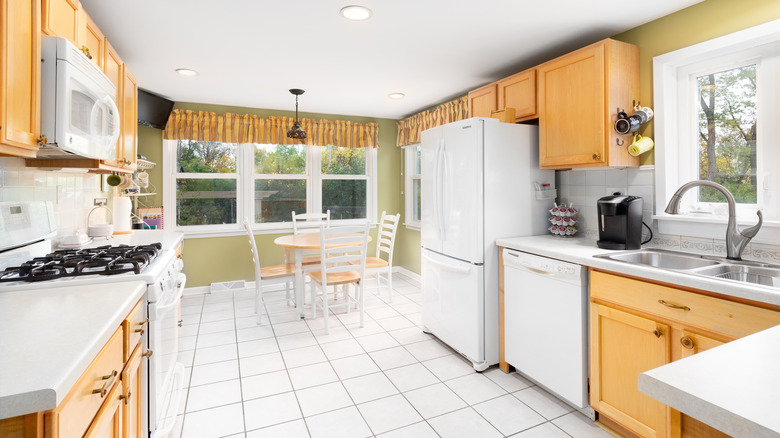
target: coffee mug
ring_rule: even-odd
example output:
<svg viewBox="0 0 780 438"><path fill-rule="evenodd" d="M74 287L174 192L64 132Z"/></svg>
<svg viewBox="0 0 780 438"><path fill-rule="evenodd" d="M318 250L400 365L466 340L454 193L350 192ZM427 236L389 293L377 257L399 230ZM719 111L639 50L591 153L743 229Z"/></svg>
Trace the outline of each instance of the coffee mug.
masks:
<svg viewBox="0 0 780 438"><path fill-rule="evenodd" d="M620 134L626 134L638 131L642 124L641 117L635 114L629 117L627 116L625 112L619 112L618 119L615 124L615 130Z"/></svg>
<svg viewBox="0 0 780 438"><path fill-rule="evenodd" d="M628 149L629 153L633 156L637 156L652 149L654 146L653 140L649 137L643 137L639 134L635 134L633 142Z"/></svg>

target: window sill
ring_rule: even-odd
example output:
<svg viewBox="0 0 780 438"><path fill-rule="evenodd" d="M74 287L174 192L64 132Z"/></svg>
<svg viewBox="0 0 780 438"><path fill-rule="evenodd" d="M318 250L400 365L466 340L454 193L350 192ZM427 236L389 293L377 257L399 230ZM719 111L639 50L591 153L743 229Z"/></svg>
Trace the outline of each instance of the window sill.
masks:
<svg viewBox="0 0 780 438"><path fill-rule="evenodd" d="M421 224L419 223L411 223L407 222L403 225L408 229L416 231L421 231Z"/></svg>
<svg viewBox="0 0 780 438"><path fill-rule="evenodd" d="M724 240L726 229L728 217L716 217L685 215L665 215L654 215L652 219L656 220L658 230L660 234L685 236ZM765 220L761 228L751 242L776 245L780 238L780 220ZM758 217L749 218L737 217L737 225L740 230L755 225Z"/></svg>
<svg viewBox="0 0 780 438"><path fill-rule="evenodd" d="M180 227L172 230L184 233L184 239L215 238L241 236L246 236L246 232L241 225L235 225L233 226L225 226L218 229L188 229ZM292 223L285 223L283 224L275 224L264 227L259 227L255 225L252 230L253 234L257 235L280 234L280 235L293 234ZM364 220L331 220L331 226L346 226L366 223ZM299 229L307 230L316 230L319 226L315 226L299 225ZM370 223L369 228L375 228L378 224Z"/></svg>

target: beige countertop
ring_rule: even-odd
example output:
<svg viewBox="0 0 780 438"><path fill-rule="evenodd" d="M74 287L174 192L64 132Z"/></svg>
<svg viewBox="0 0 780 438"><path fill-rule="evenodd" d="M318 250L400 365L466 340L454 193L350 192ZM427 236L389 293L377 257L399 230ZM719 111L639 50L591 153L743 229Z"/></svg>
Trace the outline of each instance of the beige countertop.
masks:
<svg viewBox="0 0 780 438"><path fill-rule="evenodd" d="M135 305L145 295L146 283L138 281L103 284L72 286L0 293L0 419L56 408Z"/></svg>

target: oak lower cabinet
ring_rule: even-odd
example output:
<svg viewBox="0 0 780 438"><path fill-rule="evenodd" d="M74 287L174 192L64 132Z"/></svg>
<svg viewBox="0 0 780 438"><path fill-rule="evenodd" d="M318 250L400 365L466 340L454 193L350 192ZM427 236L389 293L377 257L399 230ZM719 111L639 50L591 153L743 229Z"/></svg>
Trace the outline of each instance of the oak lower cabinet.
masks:
<svg viewBox="0 0 780 438"><path fill-rule="evenodd" d="M657 401L637 390L637 376L643 372L739 338L780 324L780 307L760 307L728 300L710 293L649 282L591 269L589 279L590 299L590 404L609 425L616 425L628 433L643 437L721 437L722 433Z"/></svg>
<svg viewBox="0 0 780 438"><path fill-rule="evenodd" d="M605 166L637 167L640 159L629 154L630 137L618 135L614 128L618 109L631 109L633 100L639 100L639 50L637 46L610 39L606 39L537 66L540 168L553 169Z"/></svg>
<svg viewBox="0 0 780 438"><path fill-rule="evenodd" d="M0 0L0 156L14 156L28 158L34 158L38 149L38 139L40 135L40 40L40 2L30 1Z"/></svg>
<svg viewBox="0 0 780 438"><path fill-rule="evenodd" d="M468 92L468 111L469 117L491 117L492 111L498 110L497 87L496 83L492 83Z"/></svg>

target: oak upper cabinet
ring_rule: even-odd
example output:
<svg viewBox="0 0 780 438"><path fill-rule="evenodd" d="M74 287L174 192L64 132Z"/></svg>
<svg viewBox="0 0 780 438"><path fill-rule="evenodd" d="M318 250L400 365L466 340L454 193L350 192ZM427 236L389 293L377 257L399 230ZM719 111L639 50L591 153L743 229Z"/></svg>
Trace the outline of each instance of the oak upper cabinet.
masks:
<svg viewBox="0 0 780 438"><path fill-rule="evenodd" d="M137 81L125 63L123 67L122 91L121 128L122 144L119 161L123 168L133 170L136 168L137 136L138 121L137 110L138 100L137 85Z"/></svg>
<svg viewBox="0 0 780 438"><path fill-rule="evenodd" d="M78 0L42 0L42 32L48 35L58 36L66 38L72 42L78 48L82 48L84 35L80 28L84 26L81 8Z"/></svg>
<svg viewBox="0 0 780 438"><path fill-rule="evenodd" d="M590 404L601 416L641 437L724 437L722 433L639 392L637 388L638 375L669 362L687 357L730 341L780 324L780 307L763 308L735 302L671 286L647 282L591 269L589 278L590 296Z"/></svg>
<svg viewBox="0 0 780 438"><path fill-rule="evenodd" d="M469 113L469 117L491 117L491 112L498 109L497 91L497 87L496 83L492 83L479 88L468 93Z"/></svg>
<svg viewBox="0 0 780 438"><path fill-rule="evenodd" d="M515 108L515 113L516 121L523 121L537 117L537 98L536 75L536 69L529 69L498 81L497 84L498 109Z"/></svg>
<svg viewBox="0 0 780 438"><path fill-rule="evenodd" d="M119 110L120 119L120 123L124 123L123 112L123 78L124 74L123 69L123 62L108 40L104 38L103 69L104 72L116 88L115 101ZM109 164L121 167L122 147L123 135L120 129L120 135L117 140L116 149L117 157L115 161L107 163Z"/></svg>
<svg viewBox="0 0 780 438"><path fill-rule="evenodd" d="M103 55L104 57L104 43L105 39L103 34L86 12L82 9L81 14L84 25L80 27L80 31L84 33L81 39L86 50L85 52L91 60L102 69L104 66Z"/></svg>
<svg viewBox="0 0 780 438"><path fill-rule="evenodd" d="M35 158L40 129L40 3L33 1L0 0L0 156L15 156L29 158Z"/></svg>
<svg viewBox="0 0 780 438"><path fill-rule="evenodd" d="M639 100L639 48L634 45L607 39L554 59L537 67L539 129L540 167L550 169L603 166L637 167L640 159L627 153L631 137L618 135L614 128L618 109L631 109L632 100Z"/></svg>

